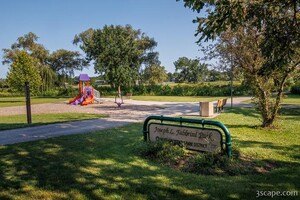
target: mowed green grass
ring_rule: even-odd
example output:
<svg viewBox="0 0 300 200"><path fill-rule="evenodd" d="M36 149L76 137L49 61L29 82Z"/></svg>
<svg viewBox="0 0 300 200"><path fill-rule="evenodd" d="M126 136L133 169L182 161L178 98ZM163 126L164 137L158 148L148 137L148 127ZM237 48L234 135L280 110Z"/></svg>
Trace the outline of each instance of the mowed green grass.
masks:
<svg viewBox="0 0 300 200"><path fill-rule="evenodd" d="M24 114L20 115L2 116L0 118L0 130L5 130L10 129L21 128L31 126L44 125L54 123L73 121L84 120L92 119L96 119L100 118L107 117L107 115L99 114L79 113L63 113L55 114L57 113L51 114L52 113L48 114L33 114L32 117L32 124L30 125L27 124L27 116Z"/></svg>
<svg viewBox="0 0 300 200"><path fill-rule="evenodd" d="M300 105L300 95L292 94L288 94L290 95L285 95L287 96L282 99L282 104L293 105ZM251 100L247 100L242 102L246 103L250 103L253 101Z"/></svg>
<svg viewBox="0 0 300 200"><path fill-rule="evenodd" d="M137 156L136 149L143 140L142 124L133 124L123 127L116 128L79 135L66 136L44 140L4 146L0 146L0 199L126 199L237 199L256 199L257 191L299 191L300 185L299 179L300 169L300 138L299 131L300 109L282 109L277 129L260 129L260 122L258 113L254 109L244 108L227 109L214 120L219 120L228 127L232 137L233 147L237 149L247 162L255 162L262 165L272 162L272 169L268 172L260 172L252 174L233 176L196 175L177 171ZM284 197L284 199L298 199L295 197ZM276 197L272 199L283 199L283 197Z"/></svg>
<svg viewBox="0 0 300 200"><path fill-rule="evenodd" d="M285 98L283 98L283 104L289 104L300 105L300 95L294 95L290 94Z"/></svg>
<svg viewBox="0 0 300 200"><path fill-rule="evenodd" d="M25 97L1 97L0 100L0 107L20 106L22 106L26 105L26 101ZM61 102L66 101L71 99L69 98L58 97L56 98L36 97L31 97L31 104L41 104L46 103Z"/></svg>
<svg viewBox="0 0 300 200"><path fill-rule="evenodd" d="M209 101L215 101L219 99L226 98L224 97L213 97L195 96L133 96L130 98L134 100L151 101L169 102L192 102Z"/></svg>

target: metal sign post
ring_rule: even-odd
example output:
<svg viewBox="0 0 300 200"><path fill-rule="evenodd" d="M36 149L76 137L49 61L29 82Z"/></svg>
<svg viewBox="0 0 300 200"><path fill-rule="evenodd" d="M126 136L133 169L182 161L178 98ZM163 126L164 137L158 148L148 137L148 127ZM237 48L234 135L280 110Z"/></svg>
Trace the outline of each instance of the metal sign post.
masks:
<svg viewBox="0 0 300 200"><path fill-rule="evenodd" d="M30 95L29 82L25 82L25 87L26 103L27 119L27 123L30 124L32 123L31 114L31 110L30 99Z"/></svg>

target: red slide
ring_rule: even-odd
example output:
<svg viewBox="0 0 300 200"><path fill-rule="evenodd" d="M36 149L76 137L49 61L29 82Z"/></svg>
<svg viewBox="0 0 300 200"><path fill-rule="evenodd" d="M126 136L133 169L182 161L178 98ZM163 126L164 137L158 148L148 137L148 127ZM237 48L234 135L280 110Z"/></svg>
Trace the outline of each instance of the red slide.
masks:
<svg viewBox="0 0 300 200"><path fill-rule="evenodd" d="M69 100L69 104L70 104L74 102L78 99L82 97L81 96L83 95L79 94L74 98L75 99Z"/></svg>

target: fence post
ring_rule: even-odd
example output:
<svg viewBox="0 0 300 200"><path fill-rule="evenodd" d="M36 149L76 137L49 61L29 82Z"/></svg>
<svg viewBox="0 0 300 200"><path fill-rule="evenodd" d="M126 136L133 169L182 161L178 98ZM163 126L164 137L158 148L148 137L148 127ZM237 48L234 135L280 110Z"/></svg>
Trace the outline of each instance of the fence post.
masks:
<svg viewBox="0 0 300 200"><path fill-rule="evenodd" d="M32 123L31 114L31 110L30 99L30 95L29 82L25 82L25 89L26 101L26 105L27 119L27 123L30 124Z"/></svg>

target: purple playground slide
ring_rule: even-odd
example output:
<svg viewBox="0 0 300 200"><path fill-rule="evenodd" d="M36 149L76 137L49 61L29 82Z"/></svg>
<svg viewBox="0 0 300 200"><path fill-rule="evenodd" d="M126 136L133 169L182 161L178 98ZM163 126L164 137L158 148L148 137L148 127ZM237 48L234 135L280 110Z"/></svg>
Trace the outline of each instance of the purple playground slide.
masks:
<svg viewBox="0 0 300 200"><path fill-rule="evenodd" d="M81 95L81 97L72 103L70 104L73 105L77 105L83 102L84 100L84 95Z"/></svg>

